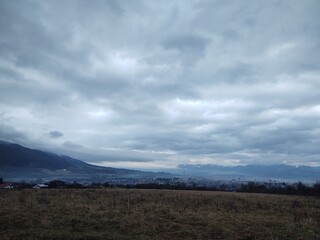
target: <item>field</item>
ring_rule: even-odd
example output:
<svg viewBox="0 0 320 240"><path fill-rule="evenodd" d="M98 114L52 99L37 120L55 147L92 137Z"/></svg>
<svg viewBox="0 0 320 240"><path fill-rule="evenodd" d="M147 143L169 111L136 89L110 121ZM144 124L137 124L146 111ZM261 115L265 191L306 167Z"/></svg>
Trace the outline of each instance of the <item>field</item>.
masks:
<svg viewBox="0 0 320 240"><path fill-rule="evenodd" d="M320 239L320 199L313 197L237 193L186 191L153 190L104 189L26 189L22 190L0 190L0 239Z"/></svg>

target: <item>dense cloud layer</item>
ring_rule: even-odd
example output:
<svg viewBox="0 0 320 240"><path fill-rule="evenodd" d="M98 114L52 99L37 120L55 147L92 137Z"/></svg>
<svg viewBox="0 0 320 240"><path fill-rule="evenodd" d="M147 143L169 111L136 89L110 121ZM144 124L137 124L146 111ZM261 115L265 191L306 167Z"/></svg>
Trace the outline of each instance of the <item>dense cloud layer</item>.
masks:
<svg viewBox="0 0 320 240"><path fill-rule="evenodd" d="M6 1L0 1L0 138L38 148L64 153L88 161L110 166L145 168L168 168L183 163L256 164L283 163L309 165L320 165L320 54L320 4L318 0L296 1L151 1Z"/></svg>

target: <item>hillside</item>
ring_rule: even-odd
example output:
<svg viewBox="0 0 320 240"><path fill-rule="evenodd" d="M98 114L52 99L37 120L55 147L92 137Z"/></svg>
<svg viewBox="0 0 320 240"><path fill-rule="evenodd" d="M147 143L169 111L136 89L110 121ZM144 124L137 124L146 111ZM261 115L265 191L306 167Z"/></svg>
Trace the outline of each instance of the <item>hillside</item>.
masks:
<svg viewBox="0 0 320 240"><path fill-rule="evenodd" d="M0 176L4 176L8 179L32 179L41 178L50 179L54 178L67 179L93 179L105 177L133 176L131 177L152 174L146 172L131 170L97 166L85 163L85 162L62 155L59 155L34 149L27 148L21 145L0 141Z"/></svg>
<svg viewBox="0 0 320 240"><path fill-rule="evenodd" d="M90 165L81 161L73 159L69 157L55 154L33 149L27 148L17 144L13 144L5 142L0 142L0 167L21 168L42 168L54 170L58 169L81 168L87 167Z"/></svg>

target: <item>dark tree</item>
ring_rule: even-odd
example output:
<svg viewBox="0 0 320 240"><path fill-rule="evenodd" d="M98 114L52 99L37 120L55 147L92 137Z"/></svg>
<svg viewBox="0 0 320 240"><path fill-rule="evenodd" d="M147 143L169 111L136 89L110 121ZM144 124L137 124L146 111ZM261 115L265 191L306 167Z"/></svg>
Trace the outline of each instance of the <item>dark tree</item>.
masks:
<svg viewBox="0 0 320 240"><path fill-rule="evenodd" d="M83 188L83 185L79 183L76 181L75 181L68 187L73 188Z"/></svg>
<svg viewBox="0 0 320 240"><path fill-rule="evenodd" d="M64 188L66 187L66 183L64 181L58 180L54 180L47 183L47 184L49 188Z"/></svg>

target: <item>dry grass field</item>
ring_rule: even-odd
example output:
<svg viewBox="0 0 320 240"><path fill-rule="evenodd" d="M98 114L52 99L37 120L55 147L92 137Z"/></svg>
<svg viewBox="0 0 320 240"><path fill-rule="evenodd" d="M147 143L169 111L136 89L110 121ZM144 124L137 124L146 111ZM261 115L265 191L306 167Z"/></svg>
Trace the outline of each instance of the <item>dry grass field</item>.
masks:
<svg viewBox="0 0 320 240"><path fill-rule="evenodd" d="M236 193L187 191L153 190L103 189L38 189L40 190L27 189L23 190L0 190L0 239L320 239L320 199L313 197Z"/></svg>

